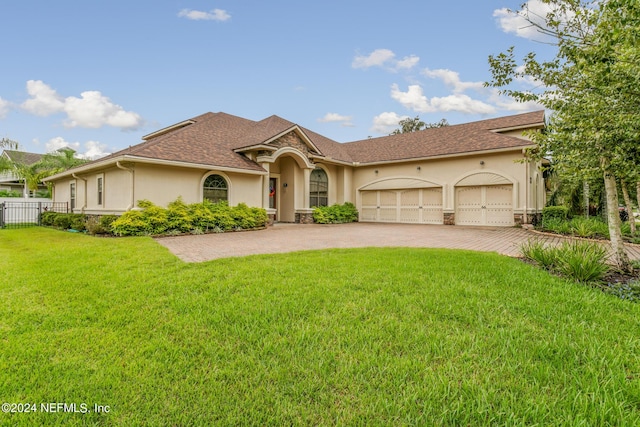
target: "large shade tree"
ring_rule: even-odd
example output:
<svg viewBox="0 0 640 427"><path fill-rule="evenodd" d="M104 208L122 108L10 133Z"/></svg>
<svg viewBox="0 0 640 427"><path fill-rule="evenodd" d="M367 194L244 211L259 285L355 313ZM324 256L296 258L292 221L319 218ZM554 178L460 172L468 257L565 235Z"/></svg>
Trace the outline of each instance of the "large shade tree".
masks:
<svg viewBox="0 0 640 427"><path fill-rule="evenodd" d="M448 121L443 118L439 122L431 123L427 123L423 121L417 116L413 118L409 117L405 119L399 121L399 128L395 129L390 135L394 135L414 132L426 129L444 127L449 125Z"/></svg>
<svg viewBox="0 0 640 427"><path fill-rule="evenodd" d="M551 153L556 167L585 180L597 175L604 181L610 237L616 261L620 269L628 271L632 269L625 251L620 230L616 177L626 180L638 180L638 159L636 155L640 138L640 53L637 47L640 43L640 2L625 0L584 1L578 0L540 0L548 5L550 11L541 23L538 17L527 15L526 3L521 14L543 34L553 37L557 48L555 56L552 60L539 60L534 52L525 55L521 63L516 59L513 47L498 55L489 57L492 79L487 85L501 88L503 92L520 101L536 101L551 110L547 131L532 136L540 148L531 155L538 157ZM516 80L525 78L537 82L539 91L511 89Z"/></svg>

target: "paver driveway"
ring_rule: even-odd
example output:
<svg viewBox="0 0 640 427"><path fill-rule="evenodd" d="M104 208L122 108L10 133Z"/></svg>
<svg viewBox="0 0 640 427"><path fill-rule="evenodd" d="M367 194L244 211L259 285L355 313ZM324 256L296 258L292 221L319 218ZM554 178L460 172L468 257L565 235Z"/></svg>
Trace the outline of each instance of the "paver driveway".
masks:
<svg viewBox="0 0 640 427"><path fill-rule="evenodd" d="M556 244L564 240L562 237L542 235L521 228L449 226L397 224L360 223L326 225L314 224L306 225L278 223L266 229L255 231L169 237L158 238L157 241L185 262L198 262L229 257L245 256L255 254L280 253L304 250L335 248L376 247L420 247L466 249L499 253L510 256L520 256L519 246L531 238L542 238L550 244ZM640 247L628 247L628 252L632 259L640 259Z"/></svg>

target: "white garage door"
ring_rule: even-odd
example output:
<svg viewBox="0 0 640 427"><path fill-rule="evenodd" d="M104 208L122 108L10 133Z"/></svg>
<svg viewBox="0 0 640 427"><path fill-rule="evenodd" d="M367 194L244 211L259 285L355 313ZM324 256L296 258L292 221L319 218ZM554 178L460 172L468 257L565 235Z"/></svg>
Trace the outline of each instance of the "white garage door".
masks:
<svg viewBox="0 0 640 427"><path fill-rule="evenodd" d="M385 222L431 224L443 224L442 199L442 188L436 187L434 188L395 190L375 190L361 191L361 201L360 220L371 222Z"/></svg>
<svg viewBox="0 0 640 427"><path fill-rule="evenodd" d="M513 218L513 204L512 200L513 190L513 185L495 185L491 186L468 186L456 188L456 225L463 225L511 226L514 225Z"/></svg>

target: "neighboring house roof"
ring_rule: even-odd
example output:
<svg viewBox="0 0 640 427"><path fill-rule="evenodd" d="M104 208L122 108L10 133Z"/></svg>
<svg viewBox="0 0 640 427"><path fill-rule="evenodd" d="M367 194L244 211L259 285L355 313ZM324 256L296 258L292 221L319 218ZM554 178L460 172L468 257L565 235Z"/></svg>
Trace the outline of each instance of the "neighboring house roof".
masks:
<svg viewBox="0 0 640 427"><path fill-rule="evenodd" d="M21 151L13 150L4 150L3 153L9 160L29 165L33 164L41 160L43 154L25 152Z"/></svg>
<svg viewBox="0 0 640 427"><path fill-rule="evenodd" d="M433 128L411 133L388 136L346 143L339 143L296 124L274 115L257 122L224 113L207 113L165 128L143 137L143 142L81 166L51 177L46 180L55 179L79 170L88 170L121 160L136 160L161 161L184 165L203 166L218 168L238 169L257 172L265 171L262 167L244 155L243 151L265 147L272 141L289 132L295 132L308 147L311 156L352 164L361 164L435 157L482 151L510 149L532 145L532 141L498 133L513 130L544 126L544 111L528 113L439 128Z"/></svg>

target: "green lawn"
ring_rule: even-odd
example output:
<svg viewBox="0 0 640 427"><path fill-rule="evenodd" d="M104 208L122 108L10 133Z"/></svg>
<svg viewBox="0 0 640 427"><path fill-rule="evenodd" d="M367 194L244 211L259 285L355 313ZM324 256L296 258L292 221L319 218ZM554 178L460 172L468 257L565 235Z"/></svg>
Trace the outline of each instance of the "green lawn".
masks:
<svg viewBox="0 0 640 427"><path fill-rule="evenodd" d="M460 251L394 248L315 251L221 260L198 264L184 264L150 238L97 238L39 228L0 231L0 402L37 404L37 413L0 413L0 425L412 425L640 425L640 304L628 303L589 287L558 279L519 261L493 254ZM43 413L40 403L59 403L109 406L109 413Z"/></svg>

